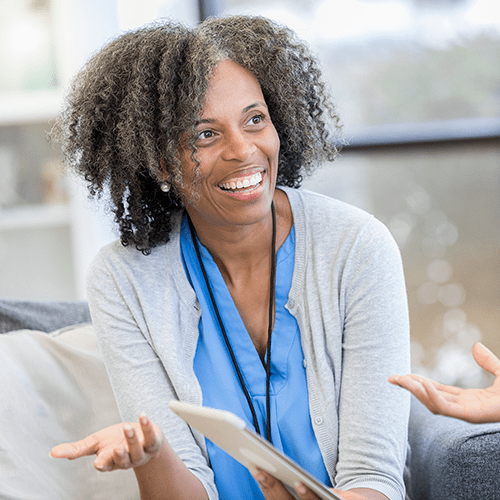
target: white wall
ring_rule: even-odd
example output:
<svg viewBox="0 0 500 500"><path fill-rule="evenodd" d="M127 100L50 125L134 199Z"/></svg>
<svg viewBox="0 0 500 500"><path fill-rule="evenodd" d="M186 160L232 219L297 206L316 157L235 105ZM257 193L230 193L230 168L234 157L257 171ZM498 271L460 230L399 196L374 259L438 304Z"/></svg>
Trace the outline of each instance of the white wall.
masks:
<svg viewBox="0 0 500 500"><path fill-rule="evenodd" d="M67 84L71 78L90 56L107 42L123 31L135 28L161 17L171 17L194 26L198 17L198 0L147 0L139 2L135 0L52 0L54 6L57 52L60 68L61 80ZM98 203L88 200L84 183L73 178L70 189L72 228L72 242L75 274L76 298L85 299L85 277L89 263L100 248L117 237L116 232L112 226L110 213L106 214Z"/></svg>

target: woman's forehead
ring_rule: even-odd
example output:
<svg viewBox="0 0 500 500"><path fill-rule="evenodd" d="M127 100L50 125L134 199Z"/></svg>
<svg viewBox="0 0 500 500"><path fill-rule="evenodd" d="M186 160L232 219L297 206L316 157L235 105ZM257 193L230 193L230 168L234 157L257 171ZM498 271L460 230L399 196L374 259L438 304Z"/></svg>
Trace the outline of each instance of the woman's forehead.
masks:
<svg viewBox="0 0 500 500"><path fill-rule="evenodd" d="M200 117L202 119L206 119L212 113L216 113L223 108L231 105L241 108L241 111L257 102L260 102L265 105L265 100L259 82L252 72L246 68L231 60L225 59L216 66L211 76Z"/></svg>

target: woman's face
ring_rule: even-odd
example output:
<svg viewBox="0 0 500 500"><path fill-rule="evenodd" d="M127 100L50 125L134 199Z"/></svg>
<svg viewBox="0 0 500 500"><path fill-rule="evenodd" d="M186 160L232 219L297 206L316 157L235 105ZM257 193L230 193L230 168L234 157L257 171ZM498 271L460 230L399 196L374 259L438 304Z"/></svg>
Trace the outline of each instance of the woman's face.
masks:
<svg viewBox="0 0 500 500"><path fill-rule="evenodd" d="M191 158L191 150L186 144L186 136L181 141L179 152L184 182L182 193L190 201L187 210L194 223L220 226L250 224L263 220L269 213L275 188L280 144L277 132L272 122L258 81L250 71L230 60L224 60L215 69L208 88L203 109L197 126L196 157L200 161L199 176L195 181L195 164ZM193 191L198 195L193 198Z"/></svg>

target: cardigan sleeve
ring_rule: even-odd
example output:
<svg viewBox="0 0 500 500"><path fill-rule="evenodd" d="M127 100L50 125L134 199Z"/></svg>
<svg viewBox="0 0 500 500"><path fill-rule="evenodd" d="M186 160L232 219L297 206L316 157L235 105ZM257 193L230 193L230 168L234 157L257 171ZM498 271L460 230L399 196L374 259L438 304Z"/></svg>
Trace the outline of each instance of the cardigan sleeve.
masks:
<svg viewBox="0 0 500 500"><path fill-rule="evenodd" d="M406 373L410 370L408 305L400 252L388 230L382 223L372 218L353 242L345 263L340 287L344 318L342 337L342 354L341 385L339 403L339 450L336 480L338 489L347 489L363 487L376 489L392 500L400 500L404 498L403 472L407 450L407 431L410 403L410 395L388 383L389 376L395 373Z"/></svg>
<svg viewBox="0 0 500 500"><path fill-rule="evenodd" d="M182 305L178 299L176 291L164 285L168 280L158 278L164 274L157 266L159 261L153 255L145 257L133 249L124 249L116 245L103 248L93 261L87 277L87 290L92 318L99 344L121 416L124 421L137 421L141 412L146 413L151 420L160 427L169 443L186 465L202 482L211 500L218 498L211 471L200 445L186 423L172 413L168 407L169 400L174 398L188 400L192 391L187 382L187 370L182 374L182 367L186 365L182 337L183 324L181 311ZM156 287L151 286L153 279L159 279Z"/></svg>

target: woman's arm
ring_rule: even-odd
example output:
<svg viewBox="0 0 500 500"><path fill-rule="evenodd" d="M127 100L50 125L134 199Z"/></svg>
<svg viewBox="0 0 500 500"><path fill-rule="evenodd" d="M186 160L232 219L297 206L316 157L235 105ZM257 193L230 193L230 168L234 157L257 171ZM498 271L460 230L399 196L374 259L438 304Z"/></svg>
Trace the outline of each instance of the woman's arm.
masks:
<svg viewBox="0 0 500 500"><path fill-rule="evenodd" d="M191 500L208 500L208 495L202 483L187 467L174 451L165 439L158 453L146 464L134 468L141 496L141 500L164 500L168 499ZM136 443L137 452L139 452L140 443Z"/></svg>
<svg viewBox="0 0 500 500"><path fill-rule="evenodd" d="M78 442L61 444L52 449L51 456L55 458L64 458L72 460L85 456L96 455L94 465L96 469L103 472L133 468L137 479L142 500L198 500L209 499L205 488L196 476L190 472L171 447L159 428L151 423L149 419L143 415L137 423L121 423L106 428L93 434Z"/></svg>
<svg viewBox="0 0 500 500"><path fill-rule="evenodd" d="M102 250L94 260L88 275L88 294L93 323L120 413L124 421L135 422L143 412L160 429L165 442L160 453L148 462L146 467L133 467L144 498L155 498L155 491L166 489L170 494L176 491L174 478L180 479L179 488L186 489L190 484L203 485L203 495L197 493L197 498L215 498L217 494L213 480L213 475L202 449L203 441L190 430L187 424L169 410L168 401L179 398L196 404L197 387L194 372L190 370L186 344L192 330L197 332L197 315L186 313L179 301L178 292L170 283L165 268L165 256L161 249L147 257L134 250L115 245ZM186 328L186 316L192 320Z"/></svg>
<svg viewBox="0 0 500 500"><path fill-rule="evenodd" d="M342 373L339 406L339 458L337 466L336 487L344 491L356 488L376 489L389 498L404 499L403 471L407 452L407 433L410 405L411 400L386 381L396 366L410 368L408 305L400 252L388 230L378 221L372 220L358 237L347 259L342 278L343 312Z"/></svg>

